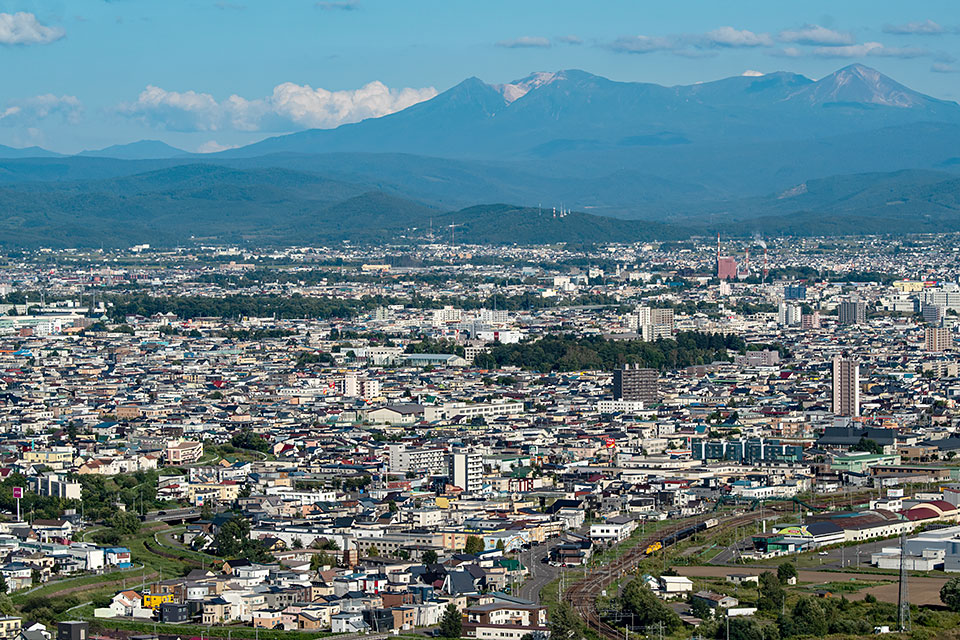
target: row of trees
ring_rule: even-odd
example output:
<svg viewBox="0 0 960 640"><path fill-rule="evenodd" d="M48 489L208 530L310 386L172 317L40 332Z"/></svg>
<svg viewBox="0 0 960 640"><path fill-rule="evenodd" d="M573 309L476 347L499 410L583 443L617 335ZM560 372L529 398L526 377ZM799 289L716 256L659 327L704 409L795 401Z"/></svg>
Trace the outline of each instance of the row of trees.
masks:
<svg viewBox="0 0 960 640"><path fill-rule="evenodd" d="M134 513L141 511L156 510L170 504L157 498L159 471L151 470L111 476L69 474L67 478L81 483L82 489L82 501L43 496L27 490L20 501L21 514L37 518L54 519L60 517L65 509L75 509L82 512L88 520L105 520L116 530L124 534L135 533L139 526L139 520ZM28 487L26 476L12 473L0 483L0 509L15 511L17 502L13 497L13 487ZM126 514L118 508L118 503L123 505L130 512Z"/></svg>
<svg viewBox="0 0 960 640"><path fill-rule="evenodd" d="M591 369L611 369L631 364L658 369L669 369L730 359L728 351L744 352L747 344L739 336L694 332L679 332L674 339L649 342L638 340L616 341L595 337L578 337L571 335L550 335L535 341L496 346L488 352L476 355L475 363L478 367L490 369L512 366L541 371L571 371Z"/></svg>
<svg viewBox="0 0 960 640"><path fill-rule="evenodd" d="M172 312L180 318L211 317L235 318L242 316L293 318L350 318L393 301L385 298L373 296L360 300L305 297L299 294L289 296L269 295L232 295L219 298L196 296L182 296L160 297L143 294L120 294L108 296L107 301L112 304L110 315L117 322L129 315L151 316L158 313Z"/></svg>

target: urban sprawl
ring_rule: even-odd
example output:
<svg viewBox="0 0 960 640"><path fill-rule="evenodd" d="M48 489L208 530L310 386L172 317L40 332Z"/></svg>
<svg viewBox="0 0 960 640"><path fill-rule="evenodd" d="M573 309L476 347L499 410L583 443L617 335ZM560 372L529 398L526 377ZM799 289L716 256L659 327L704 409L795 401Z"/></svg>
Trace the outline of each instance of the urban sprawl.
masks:
<svg viewBox="0 0 960 640"><path fill-rule="evenodd" d="M925 640L960 624L960 361L955 345L960 319L960 245L955 234L905 237L725 239L623 245L475 246L195 247L7 251L0 265L0 639L279 637L328 634L518 640L699 636L745 640L903 632Z"/></svg>

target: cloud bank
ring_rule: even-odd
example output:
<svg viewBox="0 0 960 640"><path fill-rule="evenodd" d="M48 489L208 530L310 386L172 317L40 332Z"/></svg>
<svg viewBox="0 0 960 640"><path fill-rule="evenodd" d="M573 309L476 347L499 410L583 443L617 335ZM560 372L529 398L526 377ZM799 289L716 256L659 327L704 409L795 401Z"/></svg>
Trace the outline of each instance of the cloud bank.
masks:
<svg viewBox="0 0 960 640"><path fill-rule="evenodd" d="M548 38L535 36L523 36L514 39L502 40L496 43L497 47L508 48L548 48L552 45Z"/></svg>
<svg viewBox="0 0 960 640"><path fill-rule="evenodd" d="M32 125L49 118L59 118L71 124L78 123L83 110L81 102L77 97L69 95L57 96L53 94L44 94L25 99L13 101L0 110L0 125L7 126L25 126Z"/></svg>
<svg viewBox="0 0 960 640"><path fill-rule="evenodd" d="M61 28L43 25L33 13L23 12L15 13L0 13L0 44L9 45L19 45L48 44L64 37L66 32Z"/></svg>
<svg viewBox="0 0 960 640"><path fill-rule="evenodd" d="M236 94L218 102L211 94L190 91L182 92L170 91L154 86L148 86L134 102L121 104L117 109L120 114L140 120L153 127L175 131L286 131L302 128L331 128L368 118L388 115L433 97L438 93L434 87L391 89L377 80L355 90L333 91L288 82L276 86L269 97L249 100Z"/></svg>

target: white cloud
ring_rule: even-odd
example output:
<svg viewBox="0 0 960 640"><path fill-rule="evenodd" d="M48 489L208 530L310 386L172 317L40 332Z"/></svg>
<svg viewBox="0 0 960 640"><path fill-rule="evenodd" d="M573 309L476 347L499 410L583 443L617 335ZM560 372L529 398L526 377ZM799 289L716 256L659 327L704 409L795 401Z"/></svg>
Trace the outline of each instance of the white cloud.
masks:
<svg viewBox="0 0 960 640"><path fill-rule="evenodd" d="M946 29L934 21L927 19L928 20L917 22L910 22L905 24L895 25L888 24L883 26L883 31L888 34L907 35L938 35L946 33Z"/></svg>
<svg viewBox="0 0 960 640"><path fill-rule="evenodd" d="M352 11L359 8L359 2L356 0L343 0L339 1L322 1L316 2L315 6L320 9L328 11Z"/></svg>
<svg viewBox="0 0 960 640"><path fill-rule="evenodd" d="M784 30L779 33L778 37L779 41L805 45L834 46L853 45L855 41L853 34L830 29L814 24L807 24L801 28Z"/></svg>
<svg viewBox="0 0 960 640"><path fill-rule="evenodd" d="M634 36L623 36L616 39L608 46L611 50L622 53L644 54L659 51L668 51L676 48L675 43L667 38L642 35Z"/></svg>
<svg viewBox="0 0 960 640"><path fill-rule="evenodd" d="M201 154L214 153L231 149L237 148L237 145L226 145L218 143L213 139L202 144L198 147L196 152Z"/></svg>
<svg viewBox="0 0 960 640"><path fill-rule="evenodd" d="M795 47L785 47L781 49L776 51L769 54L778 57L797 58L802 56L803 52L799 48Z"/></svg>
<svg viewBox="0 0 960 640"><path fill-rule="evenodd" d="M931 67L931 71L938 73L957 73L959 70L951 64L942 62L935 62Z"/></svg>
<svg viewBox="0 0 960 640"><path fill-rule="evenodd" d="M703 34L688 34L665 37L641 35L619 37L605 46L609 49L619 53L643 54L664 51L680 56L698 58L715 54L703 51L710 49L768 47L774 45L773 40L769 34L737 29L729 26L723 26Z"/></svg>
<svg viewBox="0 0 960 640"><path fill-rule="evenodd" d="M549 48L551 44L548 38L536 36L523 36L514 39L502 40L496 43L496 46L506 48Z"/></svg>
<svg viewBox="0 0 960 640"><path fill-rule="evenodd" d="M4 108L0 109L0 125L9 126L23 126L27 124L32 124L51 117L61 118L70 124L75 124L79 121L83 106L77 97L68 95L58 96L51 94L44 94L30 98L13 101Z"/></svg>
<svg viewBox="0 0 960 640"><path fill-rule="evenodd" d="M560 36L555 39L556 41L564 44L575 45L579 45L583 43L583 40L579 37L575 35L569 34L571 35Z"/></svg>
<svg viewBox="0 0 960 640"><path fill-rule="evenodd" d="M761 77L765 75L764 73L756 70L745 70L740 76L747 77Z"/></svg>
<svg viewBox="0 0 960 640"><path fill-rule="evenodd" d="M906 58L914 58L929 55L928 51L922 49L906 48L892 48L878 42L867 42L859 44L844 46L820 47L814 49L813 54L818 57L833 58L889 57Z"/></svg>
<svg viewBox="0 0 960 640"><path fill-rule="evenodd" d="M710 46L731 47L747 47L770 46L774 43L770 36L764 33L755 33L748 30L739 30L729 26L724 26L708 32L704 36L704 40L706 44Z"/></svg>
<svg viewBox="0 0 960 640"><path fill-rule="evenodd" d="M302 128L334 128L342 124L390 114L434 97L437 93L433 87L392 89L380 82L372 82L356 90L332 91L288 82L276 86L271 95L263 98L248 99L234 94L219 103L212 95L193 91L181 92L169 91L150 85L140 94L135 102L121 104L117 110L122 114L136 118L158 128L179 131L210 131L229 130L252 131L287 131Z"/></svg>
<svg viewBox="0 0 960 640"><path fill-rule="evenodd" d="M0 44L13 45L47 44L63 38L66 32L61 27L50 27L42 24L33 13L23 12L15 13L0 13Z"/></svg>

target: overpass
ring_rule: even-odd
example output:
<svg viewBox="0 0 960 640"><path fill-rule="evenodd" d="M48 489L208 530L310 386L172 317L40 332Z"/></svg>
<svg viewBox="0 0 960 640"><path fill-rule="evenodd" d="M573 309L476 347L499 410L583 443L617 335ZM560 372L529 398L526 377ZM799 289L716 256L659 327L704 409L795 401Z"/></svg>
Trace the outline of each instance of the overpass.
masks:
<svg viewBox="0 0 960 640"><path fill-rule="evenodd" d="M170 524L184 524L188 522L194 522L201 519L200 509L194 508L174 508L149 512L140 517L143 522L164 522Z"/></svg>

